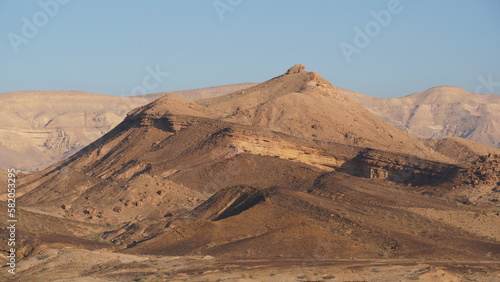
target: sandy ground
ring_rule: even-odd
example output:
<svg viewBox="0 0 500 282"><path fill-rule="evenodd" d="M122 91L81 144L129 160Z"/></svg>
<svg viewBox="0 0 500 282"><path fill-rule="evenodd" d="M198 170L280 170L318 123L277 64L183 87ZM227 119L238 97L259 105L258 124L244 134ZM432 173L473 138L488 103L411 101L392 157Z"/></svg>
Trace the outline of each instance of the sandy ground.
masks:
<svg viewBox="0 0 500 282"><path fill-rule="evenodd" d="M129 255L102 250L92 251L68 248L41 248L33 255L18 262L17 275L9 277L2 275L8 279L3 281L139 281L302 281L410 281L414 280L425 281L500 281L500 261L429 261L420 259L410 260L384 259L362 260L327 260L311 258L290 259L278 258L273 260L243 259L220 259L209 256L172 257L164 256L145 256Z"/></svg>

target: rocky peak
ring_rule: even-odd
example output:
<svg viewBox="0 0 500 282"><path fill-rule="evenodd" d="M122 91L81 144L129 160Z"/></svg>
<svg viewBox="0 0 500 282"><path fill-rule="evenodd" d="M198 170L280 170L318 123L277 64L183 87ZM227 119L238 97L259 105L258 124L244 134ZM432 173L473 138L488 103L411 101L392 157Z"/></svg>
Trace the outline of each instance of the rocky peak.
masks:
<svg viewBox="0 0 500 282"><path fill-rule="evenodd" d="M300 64L297 64L287 70L285 74L300 73L304 71L306 67L305 66Z"/></svg>

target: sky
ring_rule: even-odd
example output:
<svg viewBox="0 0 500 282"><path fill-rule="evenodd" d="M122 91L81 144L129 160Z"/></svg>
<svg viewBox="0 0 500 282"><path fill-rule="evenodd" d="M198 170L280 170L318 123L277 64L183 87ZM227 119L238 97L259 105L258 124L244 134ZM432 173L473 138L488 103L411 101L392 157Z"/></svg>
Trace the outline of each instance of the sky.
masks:
<svg viewBox="0 0 500 282"><path fill-rule="evenodd" d="M1 65L0 92L35 90L81 90L89 92L122 96L199 88L245 82L262 82L282 74L294 64L304 64L308 71L315 71L336 86L376 97L400 97L441 85L451 85L464 88L468 91L500 95L500 0L467 1L463 0L388 0L356 1L320 0L316 1L282 0L201 0L197 1L113 0L0 0L0 59Z"/></svg>

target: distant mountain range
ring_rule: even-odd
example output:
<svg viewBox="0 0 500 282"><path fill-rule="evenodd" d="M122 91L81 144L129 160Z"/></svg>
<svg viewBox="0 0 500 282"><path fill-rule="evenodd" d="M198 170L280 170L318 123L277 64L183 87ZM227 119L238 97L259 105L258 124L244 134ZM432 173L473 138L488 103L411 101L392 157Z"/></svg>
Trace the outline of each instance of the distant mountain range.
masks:
<svg viewBox="0 0 500 282"><path fill-rule="evenodd" d="M343 92L352 98L359 104L367 109L373 114L382 120L404 131L424 138L439 139L450 137L460 137L491 146L500 147L500 95L474 94L455 86L440 86L399 98L376 98L350 91Z"/></svg>

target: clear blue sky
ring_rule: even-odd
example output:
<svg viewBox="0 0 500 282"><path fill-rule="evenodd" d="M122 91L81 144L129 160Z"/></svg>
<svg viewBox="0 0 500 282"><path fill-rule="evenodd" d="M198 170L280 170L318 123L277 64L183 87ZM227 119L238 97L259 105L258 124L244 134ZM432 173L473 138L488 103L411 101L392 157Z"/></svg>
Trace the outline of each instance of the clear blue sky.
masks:
<svg viewBox="0 0 500 282"><path fill-rule="evenodd" d="M439 85L455 85L474 92L480 82L479 76L487 80L489 75L496 84L492 92L483 86L480 92L500 94L500 0L471 1L400 0L400 5L390 11L387 6L395 0L368 1L228 0L187 1L119 0L72 0L65 4L49 0L41 0L42 3L58 3L56 7L50 4L47 13L36 1L0 0L0 59L1 65L0 92L31 90L82 90L101 94L129 95L135 87L142 86L150 92L158 92L197 88L244 82L261 82L281 74L289 67L297 63L305 64L308 70L317 72L334 85L377 97L398 97ZM370 42L355 43L356 27L371 32ZM349 63L340 46L343 42L358 49L358 53L351 54ZM378 24L372 13L387 10L392 19ZM160 76L158 80L147 78L147 88L142 82L148 75L148 68L170 74ZM32 24L36 29L35 33L26 26ZM221 9L218 14L214 4Z"/></svg>

